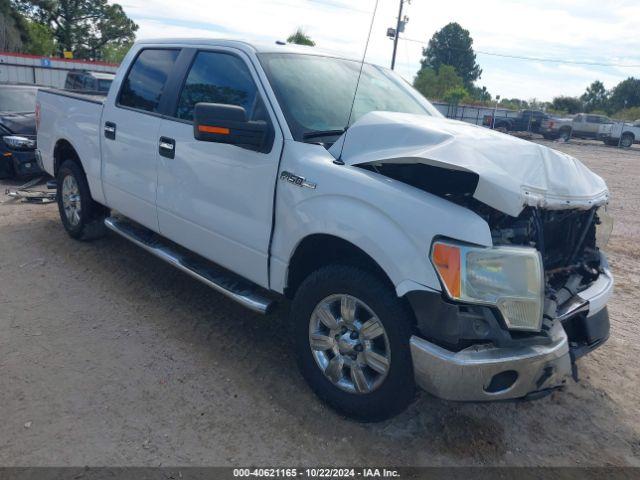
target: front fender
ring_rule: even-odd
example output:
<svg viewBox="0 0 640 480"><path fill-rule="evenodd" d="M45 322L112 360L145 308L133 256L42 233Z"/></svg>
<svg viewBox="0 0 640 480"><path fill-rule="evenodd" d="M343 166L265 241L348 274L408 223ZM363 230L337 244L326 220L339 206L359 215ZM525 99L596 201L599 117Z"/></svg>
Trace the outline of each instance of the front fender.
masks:
<svg viewBox="0 0 640 480"><path fill-rule="evenodd" d="M431 244L434 238L441 235L485 246L492 244L489 228L485 221L469 210L401 182L355 166L337 165L324 148L318 146L286 142L281 170L303 177L314 187L309 188L286 181L280 175L277 188L275 226L271 245L270 288L282 293L286 287L288 266L297 246L308 236L316 234L330 235L348 241L369 255L382 269L394 285L399 297L412 290L433 290L440 291L441 287L435 271L428 257Z"/></svg>
<svg viewBox="0 0 640 480"><path fill-rule="evenodd" d="M418 245L407 235L396 221L384 212L371 205L353 197L337 195L326 195L306 199L296 206L295 213L299 221L291 224L292 228L284 235L273 241L285 255L276 257L287 265L299 244L308 236L316 234L331 235L353 244L369 255L383 269L396 288L399 297L411 289L440 289L440 284L428 259L428 245ZM417 288L416 282L422 286Z"/></svg>

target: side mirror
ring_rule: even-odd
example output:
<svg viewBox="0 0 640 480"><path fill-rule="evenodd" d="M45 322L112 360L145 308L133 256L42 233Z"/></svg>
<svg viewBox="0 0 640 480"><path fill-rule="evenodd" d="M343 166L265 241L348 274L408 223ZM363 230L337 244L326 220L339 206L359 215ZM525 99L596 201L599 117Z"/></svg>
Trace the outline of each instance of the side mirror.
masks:
<svg viewBox="0 0 640 480"><path fill-rule="evenodd" d="M236 105L205 103L197 103L194 108L194 136L196 140L211 142L230 144L251 150L264 152L270 150L271 146L269 140L270 126L264 121L248 121L245 109Z"/></svg>

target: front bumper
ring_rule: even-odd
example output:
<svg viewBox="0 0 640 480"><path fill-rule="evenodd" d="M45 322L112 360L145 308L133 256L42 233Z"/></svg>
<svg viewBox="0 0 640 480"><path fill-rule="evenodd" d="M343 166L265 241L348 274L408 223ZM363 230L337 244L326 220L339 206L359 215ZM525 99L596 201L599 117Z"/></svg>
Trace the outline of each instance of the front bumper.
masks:
<svg viewBox="0 0 640 480"><path fill-rule="evenodd" d="M37 159L35 150L26 150L22 151L16 150L5 150L2 154L2 158L5 163L5 168L13 173L16 177L24 177L37 176L45 173Z"/></svg>
<svg viewBox="0 0 640 480"><path fill-rule="evenodd" d="M595 283L574 298L562 315L551 323L549 334L550 342L543 344L514 344L498 347L493 344L475 345L459 351L451 351L417 336L412 336L410 343L416 383L426 391L440 398L461 401L484 401L522 398L562 386L573 373L575 359L602 345L608 337L609 325L606 303L613 290L613 279L607 268Z"/></svg>

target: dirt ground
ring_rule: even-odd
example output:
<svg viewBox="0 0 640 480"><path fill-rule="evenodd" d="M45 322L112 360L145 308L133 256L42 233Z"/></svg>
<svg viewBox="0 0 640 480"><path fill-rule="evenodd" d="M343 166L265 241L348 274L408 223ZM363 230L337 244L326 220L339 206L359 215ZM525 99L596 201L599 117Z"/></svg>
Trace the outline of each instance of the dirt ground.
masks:
<svg viewBox="0 0 640 480"><path fill-rule="evenodd" d="M552 145L577 157L606 179L613 195L611 210L616 222L608 251L618 287L610 304L612 337L604 347L579 361L581 381L538 401L480 404L444 402L421 392L412 406L398 417L380 424L359 424L336 415L316 399L297 372L287 336L287 306L268 317L256 316L113 234L94 243L78 243L68 238L61 227L55 205L40 206L11 203L0 193L0 198L0 292L0 466L90 466L347 465L461 465L640 466L640 330L638 326L640 271L640 151L623 151L594 144Z"/></svg>

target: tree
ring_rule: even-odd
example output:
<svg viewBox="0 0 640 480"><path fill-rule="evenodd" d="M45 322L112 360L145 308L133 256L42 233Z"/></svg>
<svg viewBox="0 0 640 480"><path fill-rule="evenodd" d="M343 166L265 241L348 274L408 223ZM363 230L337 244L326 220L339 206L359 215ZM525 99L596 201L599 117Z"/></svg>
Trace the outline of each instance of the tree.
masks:
<svg viewBox="0 0 640 480"><path fill-rule="evenodd" d="M120 45L106 45L102 50L102 60L106 62L118 64L121 63L125 56L128 52L133 44L132 42L128 42Z"/></svg>
<svg viewBox="0 0 640 480"><path fill-rule="evenodd" d="M473 42L468 30L463 29L459 24L454 22L447 25L439 31L435 33L429 42L427 48L423 49L423 57L421 64L421 69L432 69L438 72L443 65L449 65L453 67L457 73L462 79L465 87L469 89L473 86L473 82L477 80L481 77L482 71L476 61L476 56L472 48Z"/></svg>
<svg viewBox="0 0 640 480"><path fill-rule="evenodd" d="M438 72L430 68L421 69L418 73L414 81L414 87L424 96L429 99L438 100L444 100L447 92L453 90L460 88L464 88L464 83L462 79L456 72L455 68L448 65L443 65Z"/></svg>
<svg viewBox="0 0 640 480"><path fill-rule="evenodd" d="M631 77L621 82L612 90L610 98L610 111L617 111L629 108L640 106L640 79Z"/></svg>
<svg viewBox="0 0 640 480"><path fill-rule="evenodd" d="M119 4L110 4L105 0L14 0L14 5L33 21L49 27L53 33L58 52L70 51L78 58L96 59L103 57L103 49L108 46L120 46L130 43L135 40L135 33L138 27L132 20L128 18Z"/></svg>
<svg viewBox="0 0 640 480"><path fill-rule="evenodd" d="M307 35L301 27L299 27L296 32L288 37L287 42L288 43L308 46L312 47L316 45L314 41Z"/></svg>
<svg viewBox="0 0 640 480"><path fill-rule="evenodd" d="M24 48L24 52L34 55L50 56L54 54L56 49L53 33L49 27L29 20L25 21L28 40Z"/></svg>
<svg viewBox="0 0 640 480"><path fill-rule="evenodd" d="M0 50L11 52L22 51L24 44L27 43L29 38L24 19L20 13L15 9L9 0L0 0Z"/></svg>
<svg viewBox="0 0 640 480"><path fill-rule="evenodd" d="M488 90L486 86L479 87L475 86L472 86L469 93L472 100L481 103L488 103L492 101L492 96Z"/></svg>
<svg viewBox="0 0 640 480"><path fill-rule="evenodd" d="M446 102L452 105L458 105L463 98L470 96L466 89L462 86L457 86L459 87L452 88L446 91L443 98Z"/></svg>
<svg viewBox="0 0 640 480"><path fill-rule="evenodd" d="M617 119L636 122L636 121L640 120L640 107L634 107L626 109L616 112L613 116Z"/></svg>
<svg viewBox="0 0 640 480"><path fill-rule="evenodd" d="M524 100L516 98L508 99L505 98L500 101L499 105L500 107L512 110L522 110L529 109L530 107L528 102Z"/></svg>
<svg viewBox="0 0 640 480"><path fill-rule="evenodd" d="M580 98L584 105L585 110L588 112L592 112L596 110L606 110L608 106L609 95L602 81L596 80L588 87L585 92Z"/></svg>
<svg viewBox="0 0 640 480"><path fill-rule="evenodd" d="M581 100L576 97L561 96L559 97L555 97L552 102L552 108L555 110L568 113L569 114L575 114L583 111L583 105Z"/></svg>

